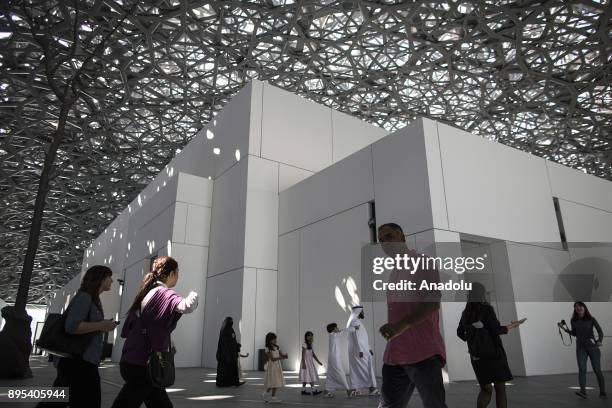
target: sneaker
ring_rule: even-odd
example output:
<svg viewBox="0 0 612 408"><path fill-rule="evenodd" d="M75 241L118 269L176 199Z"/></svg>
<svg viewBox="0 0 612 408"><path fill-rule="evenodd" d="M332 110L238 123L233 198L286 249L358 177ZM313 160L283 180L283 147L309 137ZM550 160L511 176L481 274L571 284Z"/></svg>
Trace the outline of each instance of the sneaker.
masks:
<svg viewBox="0 0 612 408"><path fill-rule="evenodd" d="M314 390L313 392L313 396L314 396L318 395L322 393L322 391L317 389L318 390Z"/></svg>
<svg viewBox="0 0 612 408"><path fill-rule="evenodd" d="M324 397L329 398L334 398L334 394L333 393L328 391L328 392L325 393Z"/></svg>
<svg viewBox="0 0 612 408"><path fill-rule="evenodd" d="M269 396L269 395L265 390L261 395L264 402L268 402Z"/></svg>
<svg viewBox="0 0 612 408"><path fill-rule="evenodd" d="M587 397L586 392L582 391L577 391L575 394L580 397L584 399L588 398Z"/></svg>
<svg viewBox="0 0 612 408"><path fill-rule="evenodd" d="M374 389L370 391L368 395L372 396L376 396L380 395L380 391L378 389Z"/></svg>
<svg viewBox="0 0 612 408"><path fill-rule="evenodd" d="M274 396L270 398L268 402L271 403L279 403L283 401L279 399L278 398Z"/></svg>
<svg viewBox="0 0 612 408"><path fill-rule="evenodd" d="M350 397L356 397L361 396L361 393L357 390L351 390L350 393Z"/></svg>
<svg viewBox="0 0 612 408"><path fill-rule="evenodd" d="M301 395L311 395L311 393L309 391L303 390L301 391Z"/></svg>

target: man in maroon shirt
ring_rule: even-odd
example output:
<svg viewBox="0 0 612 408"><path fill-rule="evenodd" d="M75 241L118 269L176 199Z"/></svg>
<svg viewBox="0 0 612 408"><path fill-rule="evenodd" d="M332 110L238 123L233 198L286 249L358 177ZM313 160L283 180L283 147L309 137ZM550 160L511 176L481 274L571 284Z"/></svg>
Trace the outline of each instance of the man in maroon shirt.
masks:
<svg viewBox="0 0 612 408"><path fill-rule="evenodd" d="M406 408L416 386L425 408L446 408L445 393L442 376L442 368L445 364L445 348L439 329L440 291L418 290L422 281L430 283L439 281L438 270L419 267L413 271L395 269L390 276L390 282L398 282L404 279L415 282L417 290L387 291L388 322L380 328L380 332L387 341L383 359L381 396L379 408ZM379 227L378 238L386 254L391 257L407 255L414 258L423 257L406 246L404 234L400 226L390 222Z"/></svg>

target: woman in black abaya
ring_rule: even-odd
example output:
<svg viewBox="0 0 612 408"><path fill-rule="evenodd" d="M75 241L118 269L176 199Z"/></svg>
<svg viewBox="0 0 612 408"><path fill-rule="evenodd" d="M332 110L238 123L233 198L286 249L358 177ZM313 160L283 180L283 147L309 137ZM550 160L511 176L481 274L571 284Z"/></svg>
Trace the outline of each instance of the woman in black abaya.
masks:
<svg viewBox="0 0 612 408"><path fill-rule="evenodd" d="M244 383L239 380L238 363L239 353L241 345L237 342L235 333L233 327L233 319L230 317L226 317L221 328L216 356L218 364L217 368L216 385L219 387L238 386Z"/></svg>

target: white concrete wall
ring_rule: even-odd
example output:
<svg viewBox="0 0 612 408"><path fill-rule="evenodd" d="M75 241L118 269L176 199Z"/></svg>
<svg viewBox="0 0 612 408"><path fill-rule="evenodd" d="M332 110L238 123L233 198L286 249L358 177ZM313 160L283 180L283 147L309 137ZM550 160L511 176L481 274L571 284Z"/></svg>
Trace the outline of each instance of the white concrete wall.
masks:
<svg viewBox="0 0 612 408"><path fill-rule="evenodd" d="M545 160L506 146L492 142L452 127L437 123L445 196L450 230L465 233L520 242L554 242L560 240L553 205L551 190L547 175Z"/></svg>
<svg viewBox="0 0 612 408"><path fill-rule="evenodd" d="M419 119L408 126L386 137L372 145L373 167L373 185L376 204L377 220L379 225L389 222L394 222L400 224L407 235L431 229L435 226L432 208L432 196L430 190L428 174L428 164L430 160L430 148L425 142L430 139L424 136L432 131L431 120Z"/></svg>
<svg viewBox="0 0 612 408"><path fill-rule="evenodd" d="M203 346L202 334L204 329L206 281L210 235L210 224L212 204L213 182L206 178L180 173L178 182L171 243L166 249L167 254L175 258L179 265L179 279L174 289L180 294L185 296L191 291L197 292L200 296L200 305L193 313L183 316L173 334L173 339L178 350L174 360L178 367L199 367Z"/></svg>

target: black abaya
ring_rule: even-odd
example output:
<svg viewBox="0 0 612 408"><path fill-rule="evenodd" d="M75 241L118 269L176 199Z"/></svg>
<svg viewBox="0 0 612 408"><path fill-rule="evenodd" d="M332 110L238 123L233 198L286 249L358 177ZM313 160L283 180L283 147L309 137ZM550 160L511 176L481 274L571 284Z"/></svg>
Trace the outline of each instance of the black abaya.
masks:
<svg viewBox="0 0 612 408"><path fill-rule="evenodd" d="M240 385L238 367L238 361L240 348L240 344L236 341L236 337L233 328L233 320L229 317L225 319L221 329L218 343L218 347L216 355L217 361L217 368L216 385L220 387L235 386Z"/></svg>

